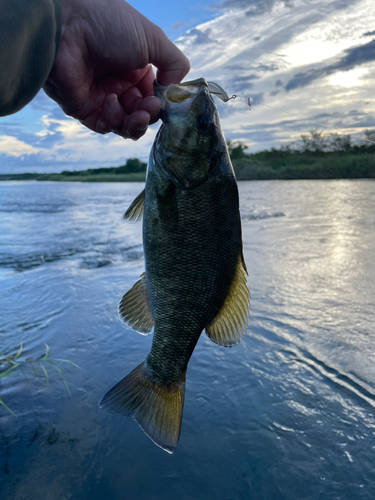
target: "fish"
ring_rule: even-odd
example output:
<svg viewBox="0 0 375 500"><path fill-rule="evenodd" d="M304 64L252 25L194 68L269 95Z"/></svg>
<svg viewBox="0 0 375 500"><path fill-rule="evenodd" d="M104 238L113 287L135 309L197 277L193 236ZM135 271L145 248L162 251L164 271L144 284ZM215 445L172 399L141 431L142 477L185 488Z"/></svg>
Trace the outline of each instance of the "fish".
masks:
<svg viewBox="0 0 375 500"><path fill-rule="evenodd" d="M247 328L249 318L250 296L247 286L247 270L243 255L238 188L226 143L221 128L218 111L211 94L216 95L225 102L229 98L220 85L201 79L163 86L154 81L154 93L162 100L161 125L151 149L147 170L145 188L136 198L124 215L125 219L134 222L143 217L143 241L145 261L145 272L119 302L119 316L126 325L143 334L153 333L152 348L146 359L104 395L98 405L103 410L133 417L142 429L155 444L170 454L175 450L180 436L187 365L203 329L212 341L222 346L232 347L239 343Z"/></svg>

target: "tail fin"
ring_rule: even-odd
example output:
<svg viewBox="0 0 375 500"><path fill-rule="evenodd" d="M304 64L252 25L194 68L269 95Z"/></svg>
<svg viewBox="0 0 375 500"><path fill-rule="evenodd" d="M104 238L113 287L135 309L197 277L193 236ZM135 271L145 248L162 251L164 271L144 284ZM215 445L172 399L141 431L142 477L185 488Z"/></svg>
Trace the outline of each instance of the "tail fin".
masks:
<svg viewBox="0 0 375 500"><path fill-rule="evenodd" d="M152 380L145 362L143 362L104 395L98 406L105 411L119 413L126 416L132 416L138 423L142 429L156 445L169 453L173 453L179 439L185 388L185 376L181 384L169 386L159 384Z"/></svg>

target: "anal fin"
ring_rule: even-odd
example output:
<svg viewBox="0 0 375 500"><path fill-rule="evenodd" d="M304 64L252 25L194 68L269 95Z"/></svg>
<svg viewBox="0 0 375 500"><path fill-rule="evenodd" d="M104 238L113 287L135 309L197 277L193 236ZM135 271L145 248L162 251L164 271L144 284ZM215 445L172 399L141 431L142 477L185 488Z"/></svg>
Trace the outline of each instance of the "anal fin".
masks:
<svg viewBox="0 0 375 500"><path fill-rule="evenodd" d="M246 285L246 277L247 273L245 264L241 253L239 256L233 280L226 298L218 314L210 324L205 329L207 335L212 341L220 345L231 347L239 343L245 333L248 324L250 303L250 294Z"/></svg>
<svg viewBox="0 0 375 500"><path fill-rule="evenodd" d="M133 286L122 298L118 307L118 312L121 320L133 329L142 334L146 334L146 335L152 331L154 324L154 319L150 309L145 280L145 273L143 273L140 280L137 281Z"/></svg>
<svg viewBox="0 0 375 500"><path fill-rule="evenodd" d="M135 222L139 221L142 217L144 209L145 195L145 190L143 190L134 200L126 211L123 217L123 219L124 219L130 222Z"/></svg>

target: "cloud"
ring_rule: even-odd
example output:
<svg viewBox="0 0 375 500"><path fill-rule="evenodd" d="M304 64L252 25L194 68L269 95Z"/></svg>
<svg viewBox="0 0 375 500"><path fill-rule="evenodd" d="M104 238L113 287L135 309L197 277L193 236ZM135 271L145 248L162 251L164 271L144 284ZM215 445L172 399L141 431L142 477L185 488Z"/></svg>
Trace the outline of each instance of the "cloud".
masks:
<svg viewBox="0 0 375 500"><path fill-rule="evenodd" d="M272 122L264 121L259 121L256 123L249 123L238 130L233 123L233 127L226 131L226 137L229 139L240 139L244 142L249 145L250 151L265 149L270 147L270 144L276 145L287 144L300 140L302 134L315 129L322 130L325 134L331 131L330 126L335 131L339 133L349 133L355 138L363 137L364 129L375 127L375 118L372 114L368 114L360 112L356 115L352 111L346 113L320 114L314 115L307 119L290 117ZM328 127L326 128L320 125L321 121L326 121ZM262 107L254 104L253 111L259 110ZM240 117L237 114L236 119Z"/></svg>
<svg viewBox="0 0 375 500"><path fill-rule="evenodd" d="M345 50L346 56L341 59L341 61L335 65L339 70L350 69L356 66L370 61L375 60L375 40L372 41L364 45Z"/></svg>
<svg viewBox="0 0 375 500"><path fill-rule="evenodd" d="M123 164L127 158L136 157L147 161L156 130L155 126L151 126L141 141L136 142L124 139L113 134L99 135L89 130L77 121L64 115L64 119L58 119L52 118L48 115L43 115L40 120L41 127L33 134L26 134L19 131L17 137L8 135L0 136L0 173L6 173L15 168L20 168L24 171L37 172L70 170L92 168L103 166L117 166ZM18 163L13 160L18 159Z"/></svg>
<svg viewBox="0 0 375 500"><path fill-rule="evenodd" d="M0 135L14 135L15 131L16 131L20 128L21 122L15 118L14 114L13 116L9 117L9 119L3 118L1 116L0 123Z"/></svg>
<svg viewBox="0 0 375 500"><path fill-rule="evenodd" d="M40 152L41 150L40 148L36 148L24 142L19 140L16 137L5 135L0 136L0 154L3 154L14 157L22 157L22 156L35 154Z"/></svg>
<svg viewBox="0 0 375 500"><path fill-rule="evenodd" d="M188 21L181 22L177 22L172 25L171 25L169 29L172 31L178 31L184 29L185 29L186 31L187 27L197 25L198 22L199 24L199 18L195 17L191 17Z"/></svg>
<svg viewBox="0 0 375 500"><path fill-rule="evenodd" d="M286 0L225 0L218 4L212 4L210 7L214 9L222 10L231 9L239 9L243 12L244 10L246 16L252 16L261 15L267 12L271 11L275 4L282 4L290 6L293 3Z"/></svg>
<svg viewBox="0 0 375 500"><path fill-rule="evenodd" d="M285 90L289 91L297 88L306 86L315 80L339 71L347 71L355 67L366 63L375 60L375 40L370 41L372 42L345 50L346 55L343 57L336 63L318 68L313 68L305 72L297 73L285 86Z"/></svg>
<svg viewBox="0 0 375 500"><path fill-rule="evenodd" d="M202 31L196 28L189 30L185 35L185 37L189 37L189 38L193 39L192 42L194 44L205 45L207 44L218 43L217 41L212 39L209 37L211 30L209 29Z"/></svg>
<svg viewBox="0 0 375 500"><path fill-rule="evenodd" d="M170 26L171 31L172 30L178 30L182 28L187 26L188 24L189 23L181 22L177 22Z"/></svg>
<svg viewBox="0 0 375 500"><path fill-rule="evenodd" d="M362 35L364 36L373 36L375 35L375 31L370 31L372 32L367 32Z"/></svg>
<svg viewBox="0 0 375 500"><path fill-rule="evenodd" d="M264 2L245 2L241 1L225 2L219 5L225 7L221 16L199 26L178 38L176 43L191 59L193 71L199 72L199 76L212 69L220 67L223 75L223 68L228 71L247 71L252 70L258 72L275 72L285 69L290 65L291 61L286 54L284 50L294 46L297 38L305 33L314 29L319 30L318 26L348 3L355 3L356 0L348 0L344 2L320 0L311 5L299 0L295 1L293 8L287 7L285 2L268 1ZM257 22L251 22L240 7L255 5L259 12L267 8L272 10L259 15ZM211 41L210 52L205 46ZM327 26L332 26L331 22L327 21ZM320 56L324 56L323 47ZM240 8L236 9L229 8L235 6ZM240 73L235 76L245 76Z"/></svg>
<svg viewBox="0 0 375 500"><path fill-rule="evenodd" d="M230 64L225 66L224 69L227 71L232 71L236 73L252 71L255 72L254 77L259 78L263 77L262 73L276 72L279 68L278 64L273 63L271 64L246 65L244 64Z"/></svg>
<svg viewBox="0 0 375 500"><path fill-rule="evenodd" d="M244 91L249 90L254 87L254 84L250 82L252 81L250 80L255 80L260 78L258 76L254 74L249 74L251 75L241 76L237 77L233 83L232 90L235 92L240 92Z"/></svg>

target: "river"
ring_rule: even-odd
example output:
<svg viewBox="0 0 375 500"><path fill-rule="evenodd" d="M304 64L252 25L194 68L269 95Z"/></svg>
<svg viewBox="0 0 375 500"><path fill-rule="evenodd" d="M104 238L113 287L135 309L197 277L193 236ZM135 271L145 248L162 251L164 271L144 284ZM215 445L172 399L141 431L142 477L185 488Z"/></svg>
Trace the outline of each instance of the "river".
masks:
<svg viewBox="0 0 375 500"><path fill-rule="evenodd" d="M117 302L144 270L141 224L126 224L120 217L144 185L135 183L106 183L0 182L0 352L15 352L22 341L24 349L20 359L40 356L48 343L51 358L68 359L81 367L56 360L71 391L69 395L56 368L44 362L50 385L37 378L26 368L27 381L19 370L0 380L0 395L14 415L0 406L0 500L103 500L175 500L234 500L375 499L375 180L337 180L329 181L259 181L239 183L244 253L249 272L248 283L251 294L251 318L243 341L233 349L218 346L202 335L189 364L181 436L176 452L170 456L155 446L131 419L98 410L97 403L104 393L147 356L153 336L142 336L122 326L117 316Z"/></svg>

